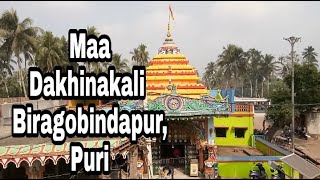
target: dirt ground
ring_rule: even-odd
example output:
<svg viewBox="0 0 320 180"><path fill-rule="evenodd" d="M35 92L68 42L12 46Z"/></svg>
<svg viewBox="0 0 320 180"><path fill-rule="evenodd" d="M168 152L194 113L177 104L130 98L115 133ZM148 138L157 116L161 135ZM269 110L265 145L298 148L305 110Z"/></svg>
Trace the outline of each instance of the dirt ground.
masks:
<svg viewBox="0 0 320 180"><path fill-rule="evenodd" d="M305 154L307 154L316 160L320 162L320 150L319 152L320 146L320 138L314 137L311 135L312 137L307 140L296 138L295 139L295 144L296 146L301 148ZM265 113L255 113L254 118L254 128L257 129L263 129L263 124ZM266 122L266 127L271 123Z"/></svg>
<svg viewBox="0 0 320 180"><path fill-rule="evenodd" d="M320 146L320 139L316 138L309 138L308 140L298 139L296 137L295 141L295 145L303 148L301 148L305 154L307 154L319 162L320 162L320 150L319 152Z"/></svg>
<svg viewBox="0 0 320 180"><path fill-rule="evenodd" d="M217 155L220 156L248 156L248 154L247 153L249 153L253 155L263 155L263 154L254 148L246 147L230 147L218 146ZM248 152L246 153L244 152Z"/></svg>

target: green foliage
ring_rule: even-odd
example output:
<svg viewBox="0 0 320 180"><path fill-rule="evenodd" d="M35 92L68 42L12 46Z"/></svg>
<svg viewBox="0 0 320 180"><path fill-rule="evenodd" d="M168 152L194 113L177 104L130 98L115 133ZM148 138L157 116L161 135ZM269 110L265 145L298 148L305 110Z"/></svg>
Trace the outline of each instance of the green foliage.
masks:
<svg viewBox="0 0 320 180"><path fill-rule="evenodd" d="M41 29L33 26L33 22L31 18L26 18L21 21L20 20L15 9L5 10L2 14L0 18L0 39L2 42L0 49L0 54L2 54L2 60L7 63L11 63L10 62L13 56L14 57L19 69L19 78L21 86L24 96L27 96L26 87L26 80L25 73L23 73L23 63L25 70L28 61L32 61L33 57L33 54L36 50L37 41L37 37L39 30L41 33ZM1 71L4 69L0 69ZM5 69L9 70L8 68Z"/></svg>
<svg viewBox="0 0 320 180"><path fill-rule="evenodd" d="M241 47L231 44L226 47L224 47L216 62L209 62L203 75L203 81L209 89L221 89L234 88L236 91L236 96L263 97L269 97L271 78L275 76L282 79L290 74L291 68L291 55L286 56L282 56L277 59L272 54L263 54L262 52L256 49L252 48L245 52ZM313 47L309 46L302 54L304 60L303 63L312 66L318 66L318 62L316 58L318 55ZM296 52L293 53L294 61L296 64L301 63L300 58L301 56Z"/></svg>
<svg viewBox="0 0 320 180"><path fill-rule="evenodd" d="M19 81L19 77L17 72L14 72L12 76L8 76L4 78L2 76L2 83L0 85L0 98L15 97L21 97L23 93L21 87L20 89L19 83L16 83ZM6 91L6 87L4 86L7 86L8 90L8 92Z"/></svg>
<svg viewBox="0 0 320 180"><path fill-rule="evenodd" d="M48 31L45 32L40 28L33 26L33 22L31 18L26 18L20 21L16 11L12 9L10 10L5 10L0 17L0 97L14 97L26 95L27 84L28 80L26 71L27 65L40 67L43 72L49 72L53 70L55 66L60 66L65 70L67 66L73 66L75 71L80 65L76 62L70 62L68 58L68 41L64 36L60 37L54 36L52 32ZM114 52L113 57L114 59L111 63L107 62L98 62L86 63L87 69L97 73L106 72L109 66L115 66L118 72L126 72L130 71L127 60L120 57L122 56ZM149 55L145 45L141 44L139 47L139 57L143 63L148 61ZM89 35L94 35L99 36L100 34L95 26L88 26L87 31ZM18 65L19 70L13 68L15 64Z"/></svg>
<svg viewBox="0 0 320 180"><path fill-rule="evenodd" d="M314 64L301 64L303 65L296 64L295 67L294 86L296 87L294 88L295 94L295 104L310 104L319 103L320 101L319 91L320 87L320 73ZM284 81L291 90L291 75L287 75L284 79ZM307 105L309 106L298 106L297 108L302 112L304 112L308 110L314 106Z"/></svg>
<svg viewBox="0 0 320 180"><path fill-rule="evenodd" d="M320 73L314 64L295 64L295 75L294 79L295 91L295 118L303 122L305 113L306 112L316 105L312 105L320 102L320 98L318 94L320 87ZM291 120L292 105L291 96L291 73L285 76L283 81L279 79L273 82L272 82L270 95L268 98L272 101L272 106L268 108L267 115L268 119L273 120L276 126L282 127L285 124L290 124Z"/></svg>
<svg viewBox="0 0 320 180"><path fill-rule="evenodd" d="M202 81L206 84L209 89L213 89L216 88L220 89L224 88L223 79L222 69L217 66L214 62L210 62L209 64L208 62L206 69L205 67L205 72Z"/></svg>
<svg viewBox="0 0 320 180"><path fill-rule="evenodd" d="M319 64L318 66L318 60L316 58L318 55L318 53L316 53L314 48L311 46L307 46L309 47L305 48L303 54L302 52L303 60L304 60L303 63L307 64L311 64L317 66L318 68Z"/></svg>
<svg viewBox="0 0 320 180"><path fill-rule="evenodd" d="M143 44L141 44L137 47L139 48L135 48L129 53L132 54L132 61L136 64L134 65L142 66L146 66L148 65L149 57L149 52L145 49L147 49L147 46Z"/></svg>
<svg viewBox="0 0 320 180"><path fill-rule="evenodd" d="M267 113L267 118L273 121L275 126L281 127L286 124L290 124L291 114L291 101L290 90L288 87L282 80L279 79L274 81L271 83L270 92L271 90L269 97L268 97L273 105L268 108Z"/></svg>
<svg viewBox="0 0 320 180"><path fill-rule="evenodd" d="M114 53L112 59L112 65L110 66L114 66L116 70L116 72L125 73L123 72L128 72L130 71L130 67L128 65L128 60L126 59L122 59L122 55L117 53Z"/></svg>
<svg viewBox="0 0 320 180"><path fill-rule="evenodd" d="M35 65L41 68L43 72L52 72L55 66L59 66L64 67L68 65L69 64L67 60L66 58L65 60L66 54L65 56L65 51L63 51L63 45L58 37L55 37L52 33L47 31L39 38L39 42L36 55L35 58Z"/></svg>

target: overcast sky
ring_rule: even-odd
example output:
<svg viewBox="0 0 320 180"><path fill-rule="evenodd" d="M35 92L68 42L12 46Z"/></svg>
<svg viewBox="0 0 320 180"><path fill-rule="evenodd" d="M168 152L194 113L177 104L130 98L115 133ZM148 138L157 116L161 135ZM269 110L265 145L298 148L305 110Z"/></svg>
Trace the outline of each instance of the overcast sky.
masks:
<svg viewBox="0 0 320 180"><path fill-rule="evenodd" d="M288 54L290 50L289 42L283 41L283 37L295 36L302 37L302 42L297 44L296 48L299 53L310 44L320 53L320 2L66 2L62 1L56 2L6 2L0 1L0 13L7 9L12 8L16 9L20 18L30 17L34 20L34 24L59 36L67 35L69 28L85 28L89 25L95 25L101 33L108 34L111 38L113 51L120 53L126 58L131 60L130 51L141 43L146 44L151 56L155 55L165 39L168 19L168 5L172 4L176 22L173 25L172 32L174 40L181 50L187 57L192 65L198 68L199 72L202 74L207 63L216 60L223 47L231 43L241 46L245 50L255 48L263 52L272 54L276 57Z"/></svg>

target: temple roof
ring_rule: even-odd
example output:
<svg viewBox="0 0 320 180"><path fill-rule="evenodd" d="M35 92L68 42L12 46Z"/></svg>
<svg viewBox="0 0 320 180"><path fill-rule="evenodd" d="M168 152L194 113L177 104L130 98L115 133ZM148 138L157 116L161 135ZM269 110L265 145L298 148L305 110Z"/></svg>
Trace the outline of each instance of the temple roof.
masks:
<svg viewBox="0 0 320 180"><path fill-rule="evenodd" d="M147 98L152 100L162 95L170 94L172 86L175 85L177 94L187 97L192 98L200 99L202 95L208 95L209 91L207 90L206 86L199 82L200 78L197 71L195 67L189 64L189 61L184 54L182 54L180 50L173 40L171 34L168 29L167 37L164 42L158 51L158 54L154 56L152 60L149 62L149 66L147 68Z"/></svg>
<svg viewBox="0 0 320 180"><path fill-rule="evenodd" d="M161 110L165 112L167 119L174 119L187 120L191 117L195 117L197 116L205 118L212 116L223 115L228 115L232 112L231 107L228 102L229 96L222 98L220 92L217 93L216 97L212 97L208 95L202 95L200 99L191 98L178 95L175 88L175 84L169 94L160 96L152 100L147 100L143 101L139 100L125 101L118 101L121 110L126 110L130 111L135 110L148 110L157 111ZM104 109L107 111L110 109Z"/></svg>
<svg viewBox="0 0 320 180"><path fill-rule="evenodd" d="M171 34L168 33L166 38L163 44L159 49L158 54L180 54L180 50L176 45L174 42L172 36L171 38Z"/></svg>

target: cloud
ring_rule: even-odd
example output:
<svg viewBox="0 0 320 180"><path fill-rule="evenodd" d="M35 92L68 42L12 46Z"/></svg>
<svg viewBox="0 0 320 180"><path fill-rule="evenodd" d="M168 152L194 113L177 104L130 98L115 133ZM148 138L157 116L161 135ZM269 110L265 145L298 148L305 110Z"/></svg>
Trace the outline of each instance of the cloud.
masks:
<svg viewBox="0 0 320 180"><path fill-rule="evenodd" d="M258 18L262 16L264 16L267 11L266 7L264 2L244 1L227 1L225 2L218 2L214 4L213 9L212 11L214 15L230 16L234 17L238 17L254 18Z"/></svg>

